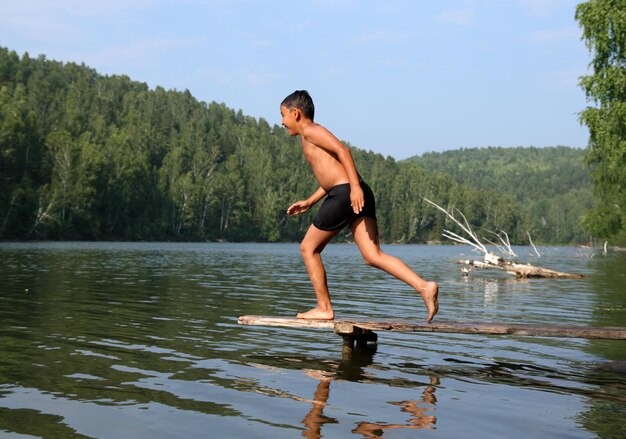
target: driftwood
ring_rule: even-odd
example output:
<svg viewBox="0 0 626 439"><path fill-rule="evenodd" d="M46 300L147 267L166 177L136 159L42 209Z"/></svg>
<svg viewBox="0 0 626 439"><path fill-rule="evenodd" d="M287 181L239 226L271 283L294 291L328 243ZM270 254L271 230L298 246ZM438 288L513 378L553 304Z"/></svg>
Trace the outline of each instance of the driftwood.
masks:
<svg viewBox="0 0 626 439"><path fill-rule="evenodd" d="M458 209L457 213L462 217L462 221L458 219L450 212L428 199L424 198L424 200L442 212L462 229L466 236L463 236L445 229L441 235L456 242L469 245L484 255L482 261L476 260L460 260L456 263L467 266L463 270L464 275L468 275L471 269L475 268L490 269L490 268L504 270L508 273L515 275L521 278L565 278L572 279L583 278L584 275L561 272L528 264L520 264L504 258L506 257L517 257L511 246L508 235L503 231L490 233L498 238L499 243L487 240L486 241L497 249L499 253L489 250L481 240L469 224L466 218ZM533 243L529 233L527 232L529 239L534 250L539 258L540 255Z"/></svg>
<svg viewBox="0 0 626 439"><path fill-rule="evenodd" d="M566 273L527 264L520 264L507 261L503 261L496 264L480 261L467 259L469 260L459 260L455 263L477 268L490 269L499 269L504 270L521 278L566 278L570 279L583 278L584 276L580 274Z"/></svg>

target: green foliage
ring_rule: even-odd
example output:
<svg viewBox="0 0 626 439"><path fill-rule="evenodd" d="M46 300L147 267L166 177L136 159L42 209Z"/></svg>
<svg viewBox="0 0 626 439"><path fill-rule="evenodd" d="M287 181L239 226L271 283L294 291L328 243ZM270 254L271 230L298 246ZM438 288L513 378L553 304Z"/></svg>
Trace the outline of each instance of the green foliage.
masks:
<svg viewBox="0 0 626 439"><path fill-rule="evenodd" d="M198 102L189 92L150 88L125 76L102 76L86 66L48 61L42 56L35 59L0 48L0 239L188 240L275 241L299 241L310 224L313 212L294 218L286 216L286 208L294 201L308 196L318 187L296 139L290 137L282 128L231 110L223 104ZM588 202L587 177L575 149L561 148L507 150L505 155L494 149L433 154L402 162L351 147L358 169L376 193L381 240L388 242L423 242L441 239L442 230L455 227L446 217L424 201L425 197L447 208L460 210L476 230L507 231L513 242L524 243L528 229L536 242L562 242L587 241L578 224L580 205Z"/></svg>
<svg viewBox="0 0 626 439"><path fill-rule="evenodd" d="M580 121L589 127L590 139L587 160L592 169L591 176L597 200L594 210L587 214L586 226L599 237L626 244L626 0L591 0L578 5L575 15L583 30L583 38L593 57L591 64L593 74L582 77L580 83L589 102L594 105L586 108L580 115Z"/></svg>
<svg viewBox="0 0 626 439"><path fill-rule="evenodd" d="M468 218L477 218L478 223L483 224L489 219L497 219L497 225L490 226L506 231L514 242L524 242L529 232L534 242L553 243L587 242L589 238L582 226L583 217L592 204L592 194L587 169L584 163L584 150L560 146L551 148L477 148L426 154L408 160L427 170L451 176L463 187L478 188L481 192L477 198L470 191L465 197L463 212ZM482 203L489 203L482 216L474 211ZM492 204L500 196L500 202Z"/></svg>

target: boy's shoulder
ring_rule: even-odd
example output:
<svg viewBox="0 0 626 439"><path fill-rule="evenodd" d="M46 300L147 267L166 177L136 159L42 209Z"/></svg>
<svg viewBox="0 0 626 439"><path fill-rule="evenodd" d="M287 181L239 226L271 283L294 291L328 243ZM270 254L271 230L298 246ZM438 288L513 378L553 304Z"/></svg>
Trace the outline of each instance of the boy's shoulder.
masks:
<svg viewBox="0 0 626 439"><path fill-rule="evenodd" d="M326 149L331 145L333 136L328 129L321 125L316 123L312 123L304 128L301 133L301 139L303 143L308 144Z"/></svg>
<svg viewBox="0 0 626 439"><path fill-rule="evenodd" d="M322 125L313 121L311 124L306 125L302 131L302 135L305 137L316 137L322 135L328 134L331 132Z"/></svg>

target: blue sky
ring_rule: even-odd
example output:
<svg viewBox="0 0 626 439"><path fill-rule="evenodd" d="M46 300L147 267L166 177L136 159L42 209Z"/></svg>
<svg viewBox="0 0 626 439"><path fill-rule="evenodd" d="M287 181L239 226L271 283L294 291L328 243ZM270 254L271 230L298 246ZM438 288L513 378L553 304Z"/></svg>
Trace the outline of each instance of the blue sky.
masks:
<svg viewBox="0 0 626 439"><path fill-rule="evenodd" d="M231 108L273 124L280 123L279 102L295 89L308 89L316 103L316 121L328 127L335 135L357 147L401 159L431 151L490 146L587 146L588 132L578 121L577 113L588 105L577 79L588 72L590 57L574 17L577 0L291 0L190 0L172 1L150 0L0 0L0 46L33 56L45 54L48 59L84 63L103 74L125 74L154 88L157 84L167 89L189 90L198 100L223 102Z"/></svg>

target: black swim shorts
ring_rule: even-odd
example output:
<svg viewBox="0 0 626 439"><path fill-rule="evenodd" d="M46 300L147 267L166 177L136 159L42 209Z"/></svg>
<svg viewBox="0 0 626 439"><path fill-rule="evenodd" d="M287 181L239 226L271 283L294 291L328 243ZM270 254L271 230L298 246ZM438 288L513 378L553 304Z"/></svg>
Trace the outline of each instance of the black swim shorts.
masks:
<svg viewBox="0 0 626 439"><path fill-rule="evenodd" d="M360 184L364 194L364 205L363 209L359 214L355 214L351 205L350 194L350 187L349 183L337 185L331 188L328 192L313 222L317 228L326 231L332 231L339 230L349 224L357 218L366 217L376 219L375 198L371 189L366 183L362 182Z"/></svg>

